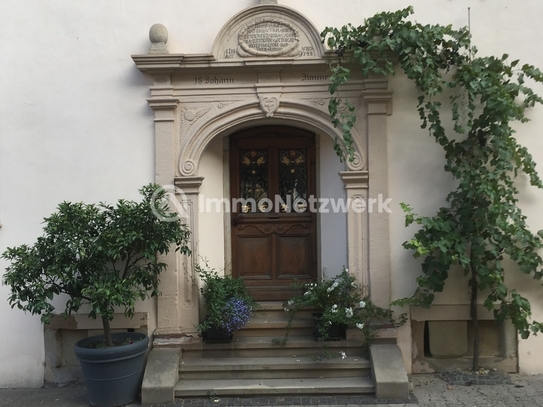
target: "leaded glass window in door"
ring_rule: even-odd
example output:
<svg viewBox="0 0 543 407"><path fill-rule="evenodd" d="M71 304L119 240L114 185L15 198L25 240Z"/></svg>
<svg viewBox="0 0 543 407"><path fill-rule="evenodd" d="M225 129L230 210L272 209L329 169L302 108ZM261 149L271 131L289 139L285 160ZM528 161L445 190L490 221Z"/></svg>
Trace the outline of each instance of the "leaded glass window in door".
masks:
<svg viewBox="0 0 543 407"><path fill-rule="evenodd" d="M260 201L268 196L268 167L267 150L242 150L240 153L240 196L245 202L241 209L245 213L254 211L261 206ZM256 208L252 207L256 204Z"/></svg>
<svg viewBox="0 0 543 407"><path fill-rule="evenodd" d="M307 208L308 190L307 179L307 151L304 149L291 149L287 150L279 150L279 164L278 168L279 176L279 190L280 196L283 202L288 202L289 205L297 205L298 211L305 211ZM283 212L288 208L282 208Z"/></svg>

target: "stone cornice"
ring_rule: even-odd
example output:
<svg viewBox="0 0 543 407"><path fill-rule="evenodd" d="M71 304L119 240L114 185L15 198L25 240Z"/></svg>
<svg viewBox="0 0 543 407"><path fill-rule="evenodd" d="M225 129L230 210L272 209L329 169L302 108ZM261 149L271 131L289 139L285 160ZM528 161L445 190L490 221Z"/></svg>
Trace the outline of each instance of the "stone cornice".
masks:
<svg viewBox="0 0 543 407"><path fill-rule="evenodd" d="M205 177L193 176L185 176L183 177L175 177L174 182L175 186L179 188L186 194L198 194L199 189Z"/></svg>
<svg viewBox="0 0 543 407"><path fill-rule="evenodd" d="M344 189L367 189L369 186L369 175L368 171L343 171L339 173L339 174L344 183Z"/></svg>
<svg viewBox="0 0 543 407"><path fill-rule="evenodd" d="M393 91L384 89L374 88L376 89L371 89L362 91L361 94L362 100L366 103L367 107L367 115L392 115L392 100Z"/></svg>
<svg viewBox="0 0 543 407"><path fill-rule="evenodd" d="M166 73L163 71L169 72L173 72L174 69L179 68L181 61L185 58L184 54L144 54L142 55L132 55L132 58L136 64L137 67L140 71L145 72L153 73L154 72L159 72Z"/></svg>
<svg viewBox="0 0 543 407"><path fill-rule="evenodd" d="M177 106L179 102L179 98L169 97L155 97L147 99L149 105L154 111L163 110L174 110Z"/></svg>
<svg viewBox="0 0 543 407"><path fill-rule="evenodd" d="M294 66L302 67L319 65L328 69L328 60L320 58L306 58L302 59L290 58L277 58L269 59L255 58L240 60L224 61L217 61L212 54L144 54L131 56L139 70L150 74L159 73L163 74L187 69L204 68L212 68L221 69L264 67L277 68L281 67Z"/></svg>

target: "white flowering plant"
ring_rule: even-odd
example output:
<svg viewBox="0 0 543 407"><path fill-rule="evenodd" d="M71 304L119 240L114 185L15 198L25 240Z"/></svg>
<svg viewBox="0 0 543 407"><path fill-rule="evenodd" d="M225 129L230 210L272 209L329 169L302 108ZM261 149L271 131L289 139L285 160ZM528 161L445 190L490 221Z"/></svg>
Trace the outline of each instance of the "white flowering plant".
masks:
<svg viewBox="0 0 543 407"><path fill-rule="evenodd" d="M320 316L318 327L321 339L326 340L329 332L329 326L336 324L346 327L356 328L360 330L368 341L373 338L376 330L376 324L393 322L391 310L382 308L375 305L348 269L343 268L342 272L336 276L329 279L325 278L318 282L313 282L305 284L294 284L293 289L300 293L284 302L285 312L289 313L289 321L284 341L288 338L288 329L296 313L302 309L314 309Z"/></svg>

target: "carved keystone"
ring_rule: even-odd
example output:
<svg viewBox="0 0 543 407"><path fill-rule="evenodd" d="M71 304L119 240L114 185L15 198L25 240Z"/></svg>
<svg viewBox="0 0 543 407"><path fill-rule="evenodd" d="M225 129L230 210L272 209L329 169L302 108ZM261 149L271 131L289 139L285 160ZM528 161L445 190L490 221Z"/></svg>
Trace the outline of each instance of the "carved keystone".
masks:
<svg viewBox="0 0 543 407"><path fill-rule="evenodd" d="M279 100L277 96L260 96L260 105L262 109L266 114L267 117L273 117L279 106Z"/></svg>
<svg viewBox="0 0 543 407"><path fill-rule="evenodd" d="M262 84L260 83L256 85L256 89L262 111L266 114L266 117L273 117L275 113L278 109L280 105L280 100L282 92L282 86L277 86L277 84L268 84L266 83Z"/></svg>

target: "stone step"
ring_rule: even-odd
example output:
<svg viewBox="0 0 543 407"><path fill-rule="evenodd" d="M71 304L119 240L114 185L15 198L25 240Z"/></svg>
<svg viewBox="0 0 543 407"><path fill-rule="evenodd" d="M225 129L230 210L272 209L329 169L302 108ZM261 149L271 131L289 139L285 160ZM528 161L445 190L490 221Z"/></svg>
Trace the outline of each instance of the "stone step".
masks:
<svg viewBox="0 0 543 407"><path fill-rule="evenodd" d="M181 348L189 350L197 350L202 348L201 343L201 339L198 335L172 334L164 335L155 333L153 340L153 347L160 348ZM253 342L270 345L275 349L278 345L273 342L282 339L285 335L285 329L277 330L271 329L244 335L243 330L235 332L233 342L234 344L243 338L244 341ZM396 328L392 327L383 327L376 333L376 337L373 340L372 344L393 344L397 343L397 337ZM286 346L294 346L296 340L301 339L311 341L313 329L304 328L303 331L291 330L289 334L289 339ZM346 333L346 337L347 341L356 341L363 343L365 342L364 335L357 329L347 328ZM216 349L220 349L217 345L213 345Z"/></svg>
<svg viewBox="0 0 543 407"><path fill-rule="evenodd" d="M262 302L254 313L249 322L243 329L235 333L235 337L261 337L268 336L279 338L284 337L289 319L289 314L284 311L282 302ZM307 336L312 335L314 328L314 321L312 315L318 310L312 309L301 309L296 315L290 326L289 333L290 337L299 336ZM372 343L390 344L394 344L397 340L395 327L386 324L381 326ZM347 339L358 339L364 341L364 337L358 328L347 328Z"/></svg>
<svg viewBox="0 0 543 407"><path fill-rule="evenodd" d="M369 360L355 356L347 356L343 358L338 354L329 359L317 360L308 356L280 357L229 358L186 359L179 364L179 380L255 379L315 378L364 377L369 377L371 373L371 365Z"/></svg>
<svg viewBox="0 0 543 407"><path fill-rule="evenodd" d="M311 335L301 336L289 336L289 339L283 344L274 343L272 337L262 337L244 336L238 337L237 332L231 343L205 343L199 340L184 343L182 346L182 360L206 358L230 358L253 357L283 357L310 356L317 357L323 355L327 352L332 355L338 355L341 350L350 356L361 356L365 354L364 341L359 339L355 339L336 341L315 341Z"/></svg>
<svg viewBox="0 0 543 407"><path fill-rule="evenodd" d="M285 306L283 302L277 301L270 301L266 302L259 302L254 312L254 315L260 314L267 315L273 317L283 317L288 319L288 313L284 310ZM296 317L301 316L309 316L313 313L318 311L317 309L305 308L300 310L296 313Z"/></svg>
<svg viewBox="0 0 543 407"><path fill-rule="evenodd" d="M246 327L239 331L235 331L235 337L241 338L242 337L262 337L266 336L272 338L282 338L285 333L285 328L284 326L280 328L279 327L275 328L272 325L265 329L261 328L250 328ZM308 336L312 335L313 330L313 326L308 326L302 327L298 326L294 326L290 329L289 334L291 336Z"/></svg>
<svg viewBox="0 0 543 407"><path fill-rule="evenodd" d="M375 393L375 383L370 377L342 377L340 378L308 378L258 379L200 380L179 380L174 390L176 398L205 396L209 397L226 396L284 395L348 394L362 394Z"/></svg>
<svg viewBox="0 0 543 407"><path fill-rule="evenodd" d="M285 336L288 317L281 302L266 302L256 311L248 325L240 331L235 332L233 341L229 343L203 343L199 335L189 334L155 335L154 346L150 359L155 369L150 369L144 381L145 399L171 402L171 398L274 395L377 394L384 398L396 397L405 398L405 380L398 380L390 374L397 371L402 374L402 358L396 345L396 329L391 326L381 326L373 343L382 345L382 354L394 354L395 364L387 360L382 362L377 373L373 372L374 367L367 357L364 338L360 330L347 328L345 340L323 342L314 340L312 310L304 310L298 313L293 321L287 343L276 343ZM177 355L178 366L165 372L159 371L173 360L170 353ZM162 378L167 374L169 384L172 378L179 378L174 387L166 386ZM380 377L380 384L375 382L374 377ZM340 353L347 354L344 359L340 357Z"/></svg>
<svg viewBox="0 0 543 407"><path fill-rule="evenodd" d="M260 319L254 315L244 328L235 333L235 337L262 336L281 337L285 335L288 320L276 319L266 318L268 319ZM314 327L314 323L312 319L299 317L292 321L289 331L289 335L296 336L310 335L312 332Z"/></svg>
<svg viewBox="0 0 543 407"><path fill-rule="evenodd" d="M238 336L283 336L289 320L289 314L284 311L282 302L264 302L259 304L248 324L241 330L235 333ZM290 331L290 335L309 335L312 331L314 323L311 315L314 310L304 310L298 312L291 324Z"/></svg>
<svg viewBox="0 0 543 407"><path fill-rule="evenodd" d="M267 319L287 321L289 320L291 314L285 311L283 303L277 302L266 302L262 303L258 303L256 308L253 312L252 319ZM319 312L317 309L308 308L299 310L295 315L294 319L312 319L312 314Z"/></svg>

